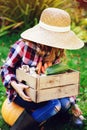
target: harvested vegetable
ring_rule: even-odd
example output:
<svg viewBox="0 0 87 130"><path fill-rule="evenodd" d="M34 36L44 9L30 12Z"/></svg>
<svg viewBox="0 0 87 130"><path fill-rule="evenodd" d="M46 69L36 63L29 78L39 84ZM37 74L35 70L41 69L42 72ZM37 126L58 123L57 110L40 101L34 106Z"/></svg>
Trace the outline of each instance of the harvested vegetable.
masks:
<svg viewBox="0 0 87 130"><path fill-rule="evenodd" d="M68 70L69 70L69 69L68 65L64 64L65 63L61 63L59 64L55 64L51 66L46 69L45 74L48 75L57 74L65 72Z"/></svg>

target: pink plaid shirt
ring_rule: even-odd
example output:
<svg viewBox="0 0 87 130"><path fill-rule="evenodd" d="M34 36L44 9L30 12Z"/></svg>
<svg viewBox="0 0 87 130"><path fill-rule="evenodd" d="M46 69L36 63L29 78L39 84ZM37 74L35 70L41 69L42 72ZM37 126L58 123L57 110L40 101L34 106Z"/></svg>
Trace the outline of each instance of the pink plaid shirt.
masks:
<svg viewBox="0 0 87 130"><path fill-rule="evenodd" d="M1 75L2 81L7 90L7 94L10 100L13 100L16 96L17 95L15 91L10 84L11 81L14 80L17 82L18 82L16 78L16 69L22 66L23 65L36 66L38 62L42 60L42 57L38 56L36 52L37 45L32 43L32 42L25 43L22 39L21 39L17 41L11 48L5 63L1 68Z"/></svg>

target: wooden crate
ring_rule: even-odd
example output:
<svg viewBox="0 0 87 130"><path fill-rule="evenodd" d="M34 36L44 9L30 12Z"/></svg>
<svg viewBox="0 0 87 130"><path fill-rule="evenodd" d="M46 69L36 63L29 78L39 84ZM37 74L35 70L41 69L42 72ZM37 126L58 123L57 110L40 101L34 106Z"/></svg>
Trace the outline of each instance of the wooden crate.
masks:
<svg viewBox="0 0 87 130"><path fill-rule="evenodd" d="M26 92L28 96L29 94L32 100L33 101L38 103L39 102L46 101L52 99L60 98L65 97L78 95L79 87L79 72L74 70L70 70L67 72L60 74L46 76L45 74L45 76L41 75L43 76L35 75L31 75L20 69L17 69L16 72L17 79L21 82L21 81L25 81L30 87Z"/></svg>

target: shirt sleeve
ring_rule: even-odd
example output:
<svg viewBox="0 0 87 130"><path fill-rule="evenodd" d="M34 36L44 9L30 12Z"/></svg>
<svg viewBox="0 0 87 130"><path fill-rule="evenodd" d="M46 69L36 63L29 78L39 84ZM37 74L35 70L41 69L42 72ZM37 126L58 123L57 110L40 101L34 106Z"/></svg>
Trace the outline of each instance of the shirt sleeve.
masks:
<svg viewBox="0 0 87 130"><path fill-rule="evenodd" d="M17 81L16 76L16 69L21 63L20 64L21 60L22 56L23 56L24 46L25 45L23 41L22 40L21 38L20 40L15 43L11 48L5 63L4 64L1 68L1 78L4 86L8 88L10 87L10 82L13 80Z"/></svg>

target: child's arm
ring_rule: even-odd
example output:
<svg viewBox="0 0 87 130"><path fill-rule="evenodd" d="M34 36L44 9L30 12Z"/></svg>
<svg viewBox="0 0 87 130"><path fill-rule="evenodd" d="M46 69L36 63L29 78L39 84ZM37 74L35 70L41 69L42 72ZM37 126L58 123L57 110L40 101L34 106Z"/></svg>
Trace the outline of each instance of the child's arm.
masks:
<svg viewBox="0 0 87 130"><path fill-rule="evenodd" d="M21 64L20 61L23 54L23 50L24 46L23 42L21 42L20 40L16 42L11 48L7 58L4 64L1 68L1 76L3 84L6 88L10 88L11 86L10 87L10 82L14 80L15 81L17 82L16 76L15 72L16 74L16 68L19 67L17 66Z"/></svg>

